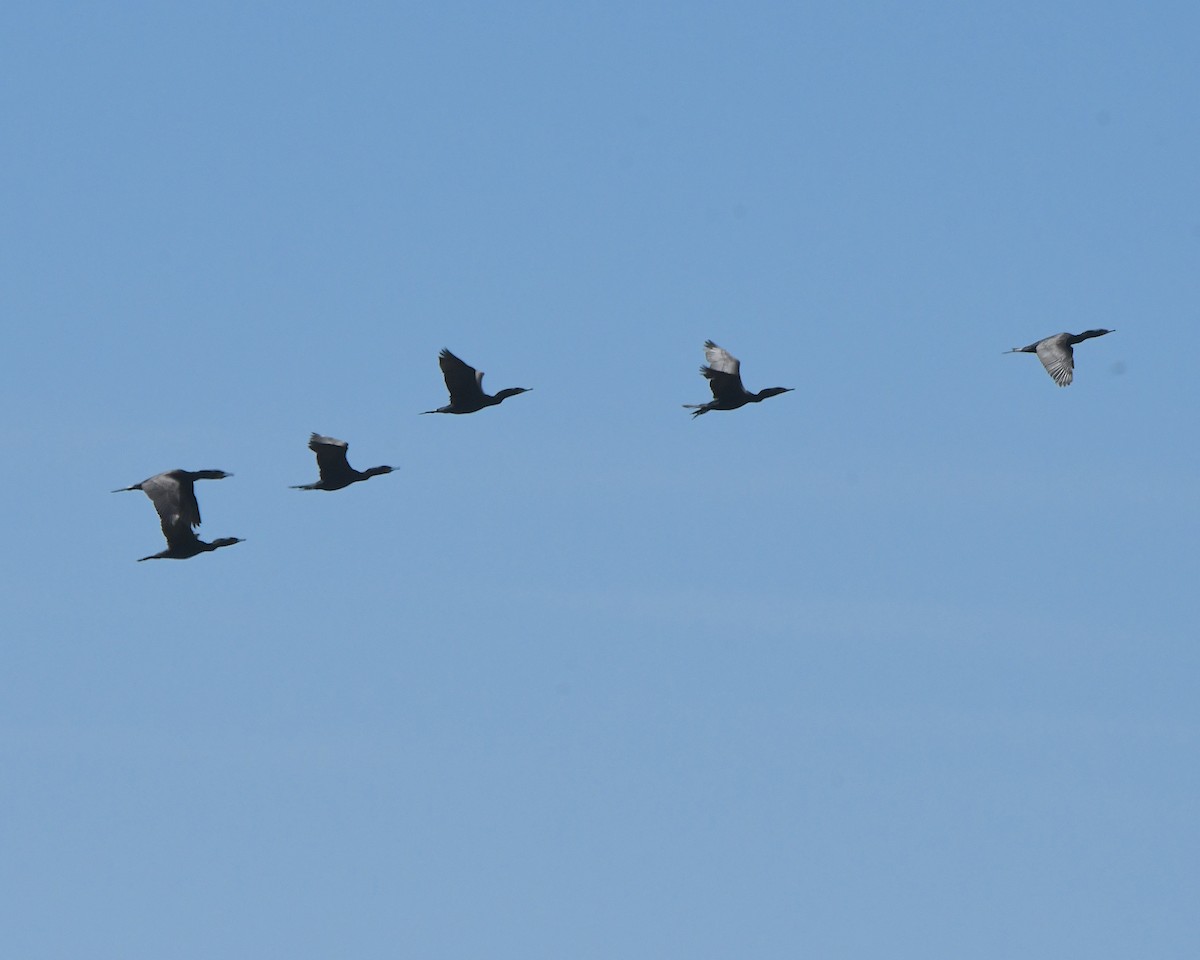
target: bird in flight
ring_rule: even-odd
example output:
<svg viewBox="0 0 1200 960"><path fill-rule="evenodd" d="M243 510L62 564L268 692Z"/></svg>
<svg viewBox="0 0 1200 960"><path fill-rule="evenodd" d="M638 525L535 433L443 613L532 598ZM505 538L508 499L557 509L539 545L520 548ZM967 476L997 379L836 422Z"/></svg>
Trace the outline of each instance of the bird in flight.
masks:
<svg viewBox="0 0 1200 960"><path fill-rule="evenodd" d="M1088 339L1101 336L1116 331L1104 329L1092 329L1076 335L1065 332L1049 336L1029 345L1011 350L1005 353L1035 353L1049 374L1060 387L1066 387L1072 383L1074 366L1073 345Z"/></svg>
<svg viewBox="0 0 1200 960"><path fill-rule="evenodd" d="M693 419L711 410L733 410L750 403L759 402L769 397L788 392L795 388L771 387L752 394L744 388L740 374L740 361L710 340L706 340L705 345L706 365L701 366L700 372L708 380L714 399L707 404L683 404L685 408L694 410Z"/></svg>
<svg viewBox="0 0 1200 960"><path fill-rule="evenodd" d="M312 490L338 490L360 481L364 481L374 476L393 472L394 468L390 466L379 466L360 471L349 466L347 457L348 442L313 432L308 445L316 455L320 475L320 479L314 483L292 487L293 489Z"/></svg>
<svg viewBox="0 0 1200 960"><path fill-rule="evenodd" d="M489 406L497 405L509 397L525 392L530 388L505 388L493 396L483 392L482 381L484 374L467 364L447 349L443 349L439 356L439 362L450 397L450 404L424 413L466 414L475 412Z"/></svg>
<svg viewBox="0 0 1200 960"><path fill-rule="evenodd" d="M232 475L220 470L189 471L177 469L156 475L132 486L113 491L118 492L141 490L150 498L160 518L161 527L168 544L167 550L139 559L139 562L151 559L186 559L240 542L242 538L220 538L211 542L202 541L193 530L202 522L194 489L194 481L198 479L221 479Z"/></svg>

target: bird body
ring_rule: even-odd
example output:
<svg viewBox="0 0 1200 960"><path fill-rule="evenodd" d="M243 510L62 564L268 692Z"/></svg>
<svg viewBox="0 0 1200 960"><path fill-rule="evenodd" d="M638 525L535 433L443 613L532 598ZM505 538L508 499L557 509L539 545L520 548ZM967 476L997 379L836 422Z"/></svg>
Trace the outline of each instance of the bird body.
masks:
<svg viewBox="0 0 1200 960"><path fill-rule="evenodd" d="M342 489L356 482L364 481L374 476L393 472L394 468L390 466L379 466L370 468L365 471L358 471L348 464L348 442L319 434L313 432L308 445L316 455L320 476L318 481L310 484L291 487L295 489L332 491Z"/></svg>
<svg viewBox="0 0 1200 960"><path fill-rule="evenodd" d="M482 388L483 373L467 364L447 349L443 349L439 355L439 363L450 397L450 404L424 413L466 414L475 412L489 406L497 405L509 397L528 391L529 388L506 388L493 395L485 394Z"/></svg>
<svg viewBox="0 0 1200 960"><path fill-rule="evenodd" d="M700 372L708 380L714 399L707 404L683 404L685 408L694 410L693 419L711 410L735 410L749 403L760 402L769 397L789 392L795 388L771 387L752 394L744 388L740 374L740 361L710 340L706 340L705 345L706 365L701 366Z"/></svg>
<svg viewBox="0 0 1200 960"><path fill-rule="evenodd" d="M189 530L176 530L174 537L168 537L168 549L139 559L139 562L151 559L188 559L205 552L210 552L219 548L243 542L241 538L219 538L211 542L202 541L195 533Z"/></svg>
<svg viewBox="0 0 1200 960"><path fill-rule="evenodd" d="M220 538L210 543L200 540L193 530L201 524L200 512L194 490L194 481L198 479L222 479L232 475L220 470L189 471L177 469L155 475L137 484L113 492L140 490L148 496L158 513L162 530L168 545L167 550L139 559L185 559L243 541L239 538Z"/></svg>
<svg viewBox="0 0 1200 960"><path fill-rule="evenodd" d="M1007 353L1023 352L1036 354L1049 374L1060 387L1069 386L1073 380L1074 361L1073 356L1073 345L1088 339L1101 336L1116 331L1104 329L1092 329L1076 335L1065 332L1053 335L1021 348L1015 348Z"/></svg>

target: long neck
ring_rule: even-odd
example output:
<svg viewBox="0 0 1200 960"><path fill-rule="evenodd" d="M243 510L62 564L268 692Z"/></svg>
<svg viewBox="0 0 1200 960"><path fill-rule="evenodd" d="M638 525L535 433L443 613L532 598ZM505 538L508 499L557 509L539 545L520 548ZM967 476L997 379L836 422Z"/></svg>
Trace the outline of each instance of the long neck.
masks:
<svg viewBox="0 0 1200 960"><path fill-rule="evenodd" d="M209 543L201 542L202 549L206 552L211 551L238 543L243 541L239 538L234 538L219 538Z"/></svg>

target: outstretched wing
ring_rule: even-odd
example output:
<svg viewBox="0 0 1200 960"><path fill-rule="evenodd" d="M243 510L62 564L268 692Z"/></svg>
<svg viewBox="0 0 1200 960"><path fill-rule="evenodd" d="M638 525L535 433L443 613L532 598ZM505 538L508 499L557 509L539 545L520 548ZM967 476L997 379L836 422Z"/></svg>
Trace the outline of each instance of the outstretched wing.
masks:
<svg viewBox="0 0 1200 960"><path fill-rule="evenodd" d="M1061 334L1041 341L1037 346L1036 354L1049 374L1060 387L1065 387L1071 384L1073 379L1073 349L1069 341L1069 335Z"/></svg>
<svg viewBox="0 0 1200 960"><path fill-rule="evenodd" d="M701 367L701 374L708 379L715 400L729 400L742 396L745 392L740 375L740 361L709 339L705 344L705 353L707 365Z"/></svg>
<svg viewBox="0 0 1200 960"><path fill-rule="evenodd" d="M715 371L740 377L740 361L710 340L706 340L705 345L705 354L707 365Z"/></svg>
<svg viewBox="0 0 1200 960"><path fill-rule="evenodd" d="M164 534L169 541L174 531L181 528L188 531L200 525L201 520L192 480L181 471L170 471L150 478L141 484L141 488L151 500L159 516Z"/></svg>
<svg viewBox="0 0 1200 960"><path fill-rule="evenodd" d="M482 383L483 374L460 359L447 349L443 349L439 356L439 362L450 397L452 406L470 405L483 397Z"/></svg>
<svg viewBox="0 0 1200 960"><path fill-rule="evenodd" d="M191 527L185 524L180 524L169 526L164 520L163 527L163 532L167 542L169 550L182 553L186 551L199 541L199 537Z"/></svg>
<svg viewBox="0 0 1200 960"><path fill-rule="evenodd" d="M326 482L341 478L352 472L347 459L348 443L335 438L320 435L313 432L308 445L316 455L321 480Z"/></svg>

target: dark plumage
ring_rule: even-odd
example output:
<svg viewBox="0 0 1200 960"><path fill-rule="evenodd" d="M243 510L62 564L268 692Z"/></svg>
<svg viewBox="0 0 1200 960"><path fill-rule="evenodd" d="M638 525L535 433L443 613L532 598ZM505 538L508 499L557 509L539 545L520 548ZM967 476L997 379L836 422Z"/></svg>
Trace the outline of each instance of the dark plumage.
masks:
<svg viewBox="0 0 1200 960"><path fill-rule="evenodd" d="M1048 373L1060 387L1069 386L1073 380L1073 345L1090 338L1098 337L1116 331L1104 329L1092 329L1077 335L1062 333L1050 336L1029 345L1011 350L1006 353L1020 352L1036 353Z"/></svg>
<svg viewBox="0 0 1200 960"><path fill-rule="evenodd" d="M705 404L683 404L685 408L694 410L693 419L711 410L733 410L754 402L759 402L769 397L788 392L795 388L774 387L751 393L744 389L740 374L740 361L710 340L705 341L705 353L707 364L700 368L701 374L708 379L714 400Z"/></svg>
<svg viewBox="0 0 1200 960"><path fill-rule="evenodd" d="M439 362L450 397L449 405L422 413L465 414L475 412L489 406L497 405L509 397L525 392L531 388L508 388L500 391L494 396L483 393L482 382L484 374L467 364L447 349L443 349L439 355Z"/></svg>
<svg viewBox="0 0 1200 960"><path fill-rule="evenodd" d="M194 481L198 479L222 479L231 475L221 470L189 471L178 469L156 475L132 486L113 491L118 492L141 490L150 498L160 518L161 528L169 546L165 551L139 559L186 559L240 542L241 538L222 538L209 542L201 541L193 529L201 524L200 512L194 490Z"/></svg>
<svg viewBox="0 0 1200 960"><path fill-rule="evenodd" d="M365 471L359 471L349 466L347 457L348 442L321 435L314 432L311 436L308 446L316 455L320 476L319 481L310 484L291 487L295 489L310 490L338 490L360 481L364 481L373 476L390 473L394 468L390 466L379 466L370 468Z"/></svg>

